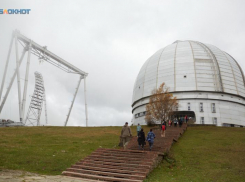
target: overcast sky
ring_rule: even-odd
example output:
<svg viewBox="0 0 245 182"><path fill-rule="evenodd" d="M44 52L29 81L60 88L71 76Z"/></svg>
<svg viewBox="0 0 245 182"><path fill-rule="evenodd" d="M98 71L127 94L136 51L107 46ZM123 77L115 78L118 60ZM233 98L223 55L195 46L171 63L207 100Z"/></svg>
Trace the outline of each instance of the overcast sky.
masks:
<svg viewBox="0 0 245 182"><path fill-rule="evenodd" d="M193 40L214 45L233 56L245 71L245 10L245 1L227 0L198 0L155 1L109 0L89 0L85 1L77 0L26 0L1 0L0 9L31 9L30 15L0 15L0 84L2 79L4 67L10 42L12 31L18 29L21 33L39 44L48 48L52 52L89 74L87 78L87 94L89 122L89 126L122 125L126 122L130 122L132 117L131 110L131 104L134 82L141 67L146 60L158 50L178 40ZM46 91L48 114L48 121L50 125L63 125L79 78L78 76L64 72L46 62L40 64L36 56L32 55L30 69L26 108L27 112L30 102L30 96L33 92L35 79L34 72L39 71L43 75ZM68 124L72 126L85 126L84 101L84 86L82 81ZM16 80L0 117L19 121L17 83ZM5 92L16 65L15 60L14 48L13 47L4 92ZM21 76L21 88L23 91L24 83L26 60L26 56L20 70ZM44 111L40 122L44 123ZM23 51L19 48L19 54Z"/></svg>

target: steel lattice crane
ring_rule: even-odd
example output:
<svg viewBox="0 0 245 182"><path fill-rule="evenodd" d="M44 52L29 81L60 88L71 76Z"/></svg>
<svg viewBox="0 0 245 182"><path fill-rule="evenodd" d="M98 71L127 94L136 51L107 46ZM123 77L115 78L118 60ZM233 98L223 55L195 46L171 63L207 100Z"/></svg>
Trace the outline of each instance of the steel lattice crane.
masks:
<svg viewBox="0 0 245 182"><path fill-rule="evenodd" d="M88 126L87 102L86 97L86 78L89 74L85 72L59 57L47 49L46 45L44 47L31 40L20 33L19 31L15 30L12 35L10 45L6 62L1 85L0 90L0 115L3 108L11 88L16 76L17 76L18 91L19 109L20 122L23 123L23 121L25 110L26 98L28 82L29 70L30 60L31 54L35 55L41 60L48 62L57 67L68 73L79 74L79 79L71 105L67 116L65 121L64 126L66 126L69 119L70 114L80 85L81 80L84 79L84 86L85 108L86 122L86 126ZM16 68L6 92L2 99L3 90L5 82L10 56L13 44L15 44ZM19 67L20 67L26 52L28 52L26 68L24 88L22 97L21 92L20 74ZM18 42L23 46L23 50L20 58L19 59Z"/></svg>

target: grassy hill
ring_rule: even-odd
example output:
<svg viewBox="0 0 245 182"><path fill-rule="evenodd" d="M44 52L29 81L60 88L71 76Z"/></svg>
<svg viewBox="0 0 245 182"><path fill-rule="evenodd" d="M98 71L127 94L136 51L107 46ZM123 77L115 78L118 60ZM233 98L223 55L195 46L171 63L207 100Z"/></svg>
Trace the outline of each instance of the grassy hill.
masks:
<svg viewBox="0 0 245 182"><path fill-rule="evenodd" d="M15 169L33 172L41 174L47 174L52 175L59 174L68 167L90 154L91 152L100 147L107 148L114 148L118 145L121 127L93 127L89 128L75 127L21 127L17 128L0 128L0 169ZM201 127L189 127L185 134L180 138L178 142L174 144L168 158L161 163L150 175L146 181L238 181L244 181L245 177L245 128ZM136 128L132 126L132 130L136 135ZM146 126L145 131L150 130Z"/></svg>
<svg viewBox="0 0 245 182"><path fill-rule="evenodd" d="M232 128L210 127L204 126L206 127L189 127L183 136L179 140L178 142L174 144L168 158L162 162L162 164L153 171L147 179L146 181L154 182L167 181L179 181L183 182L198 181L236 181L245 181L245 128Z"/></svg>
<svg viewBox="0 0 245 182"><path fill-rule="evenodd" d="M92 128L72 127L21 127L17 128L0 128L0 168L24 170L37 173L54 175L59 174L68 167L90 154L91 152L100 147L107 148L115 147L119 140L118 136L120 132L121 127L102 127L100 128L96 127Z"/></svg>

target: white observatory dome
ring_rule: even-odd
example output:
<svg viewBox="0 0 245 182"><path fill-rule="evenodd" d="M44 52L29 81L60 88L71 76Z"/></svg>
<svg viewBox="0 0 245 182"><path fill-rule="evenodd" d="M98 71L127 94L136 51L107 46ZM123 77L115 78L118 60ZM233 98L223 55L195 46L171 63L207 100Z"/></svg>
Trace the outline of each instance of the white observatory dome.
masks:
<svg viewBox="0 0 245 182"><path fill-rule="evenodd" d="M234 123L234 125L245 125L245 121L242 122L240 117L245 118L245 100L245 80L243 72L236 60L229 54L210 44L206 44L195 41L177 41L172 44L164 48L159 50L146 61L142 67L138 75L134 86L132 104L134 117L133 118L133 124L139 123L144 124L145 106L147 103L152 90L159 87L164 81L169 90L179 99L180 106L178 111L191 111L195 113L196 123L224 125ZM200 115L199 107L201 102L204 106L208 100L211 104L216 104L215 116L209 114L204 119L196 116L205 117L205 111ZM224 111L229 111L230 117L226 117L226 120L220 119L223 117L217 115L221 101L228 106ZM230 112L235 112L235 109L228 110L236 105L231 105L236 103L237 110L236 114L238 114L240 122L236 121L235 123L231 120L239 120L232 118ZM189 110L187 106L188 104L194 106ZM207 102L207 107L212 107Z"/></svg>

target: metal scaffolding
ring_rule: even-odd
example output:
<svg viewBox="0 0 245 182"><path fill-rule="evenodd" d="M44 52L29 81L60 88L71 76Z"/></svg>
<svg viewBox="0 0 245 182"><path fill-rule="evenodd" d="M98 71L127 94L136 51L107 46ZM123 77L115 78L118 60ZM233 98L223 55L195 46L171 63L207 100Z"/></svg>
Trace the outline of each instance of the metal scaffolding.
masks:
<svg viewBox="0 0 245 182"><path fill-rule="evenodd" d="M47 116L46 101L46 97L44 83L43 78L41 74L37 72L35 72L35 87L34 92L32 96L29 108L27 114L24 124L27 126L31 125L34 126L40 126L40 120L42 109L43 104L44 102L45 111L45 115L46 125L48 124L47 121Z"/></svg>
<svg viewBox="0 0 245 182"><path fill-rule="evenodd" d="M19 109L20 122L24 123L23 122L24 115L25 111L26 97L27 92L28 80L30 61L31 54L35 55L41 60L48 62L53 65L68 73L78 74L80 76L78 85L75 92L74 97L65 122L65 127L69 119L70 114L79 88L81 80L84 79L84 86L85 106L86 126L88 126L87 100L86 97L86 78L89 74L79 69L68 62L64 60L48 50L46 46L40 46L40 45L21 34L19 31L15 30L12 35L8 54L3 75L0 91L0 115L9 94L11 88L16 76L17 76L18 89ZM9 61L13 43L15 43L16 65L16 69L12 77L9 85L3 99L2 98L3 90L5 82ZM26 66L25 81L24 86L23 97L21 96L21 92L20 73L19 68L27 51L28 51L27 63ZM18 44L19 42L23 47L23 49L21 57L19 59Z"/></svg>

